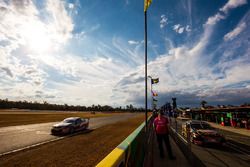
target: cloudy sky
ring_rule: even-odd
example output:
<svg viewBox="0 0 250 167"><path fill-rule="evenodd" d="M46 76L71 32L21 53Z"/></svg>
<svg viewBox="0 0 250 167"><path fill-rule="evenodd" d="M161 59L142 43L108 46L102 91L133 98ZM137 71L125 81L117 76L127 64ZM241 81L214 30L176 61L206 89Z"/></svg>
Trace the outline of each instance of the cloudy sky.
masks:
<svg viewBox="0 0 250 167"><path fill-rule="evenodd" d="M12 100L46 101L50 103L80 105L105 104L115 106L123 106L130 104L137 106L144 106L144 19L143 6L144 0L16 0L0 0L0 98ZM159 76L160 82L152 88L159 94L157 98L160 105L168 101L173 97L177 97L177 105L198 105L201 100L205 100L210 104L241 104L250 100L250 2L246 0L154 0L148 10L148 74L155 78Z"/></svg>

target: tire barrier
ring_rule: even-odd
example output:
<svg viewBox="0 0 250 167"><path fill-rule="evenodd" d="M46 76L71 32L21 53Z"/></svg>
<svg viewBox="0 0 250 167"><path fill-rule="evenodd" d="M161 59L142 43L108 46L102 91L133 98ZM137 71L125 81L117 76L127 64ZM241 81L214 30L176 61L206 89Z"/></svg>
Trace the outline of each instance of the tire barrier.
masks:
<svg viewBox="0 0 250 167"><path fill-rule="evenodd" d="M146 150L145 146L145 142L149 141L144 139L146 138L147 140L147 136L145 132L145 122L144 122L133 132L121 143L109 154L100 162L98 163L96 167L139 167L143 166L145 155L145 150ZM148 120L148 127L151 127L152 124L150 123L151 117L149 117Z"/></svg>

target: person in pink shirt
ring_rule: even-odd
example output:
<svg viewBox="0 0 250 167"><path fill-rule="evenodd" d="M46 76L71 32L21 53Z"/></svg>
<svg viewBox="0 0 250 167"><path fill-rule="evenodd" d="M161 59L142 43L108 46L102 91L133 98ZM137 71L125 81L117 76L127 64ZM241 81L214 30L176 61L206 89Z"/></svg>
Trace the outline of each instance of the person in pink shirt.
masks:
<svg viewBox="0 0 250 167"><path fill-rule="evenodd" d="M157 117L154 120L153 124L155 131L159 148L160 153L160 157L163 158L164 158L163 144L163 140L164 141L167 148L169 158L173 160L176 159L172 152L172 151L169 139L169 123L168 118L164 116L162 112L159 112Z"/></svg>

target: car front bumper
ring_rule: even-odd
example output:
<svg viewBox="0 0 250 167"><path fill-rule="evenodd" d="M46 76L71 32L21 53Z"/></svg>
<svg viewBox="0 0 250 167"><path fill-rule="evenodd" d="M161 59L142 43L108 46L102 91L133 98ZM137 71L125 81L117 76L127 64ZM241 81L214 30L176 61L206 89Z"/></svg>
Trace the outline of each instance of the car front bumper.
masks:
<svg viewBox="0 0 250 167"><path fill-rule="evenodd" d="M51 134L56 135L66 134L69 133L69 128L52 128L51 130Z"/></svg>

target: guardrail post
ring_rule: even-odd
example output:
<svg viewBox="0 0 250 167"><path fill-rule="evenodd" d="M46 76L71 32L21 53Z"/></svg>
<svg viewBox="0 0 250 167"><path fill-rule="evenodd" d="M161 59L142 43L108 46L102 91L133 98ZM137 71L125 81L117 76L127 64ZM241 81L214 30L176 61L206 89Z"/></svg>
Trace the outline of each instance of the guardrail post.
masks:
<svg viewBox="0 0 250 167"><path fill-rule="evenodd" d="M178 133L177 130L177 118L175 118L175 129L176 133Z"/></svg>
<svg viewBox="0 0 250 167"><path fill-rule="evenodd" d="M190 127L188 126L186 126L186 130L187 134L186 132L187 136L188 147L191 151L191 138Z"/></svg>

